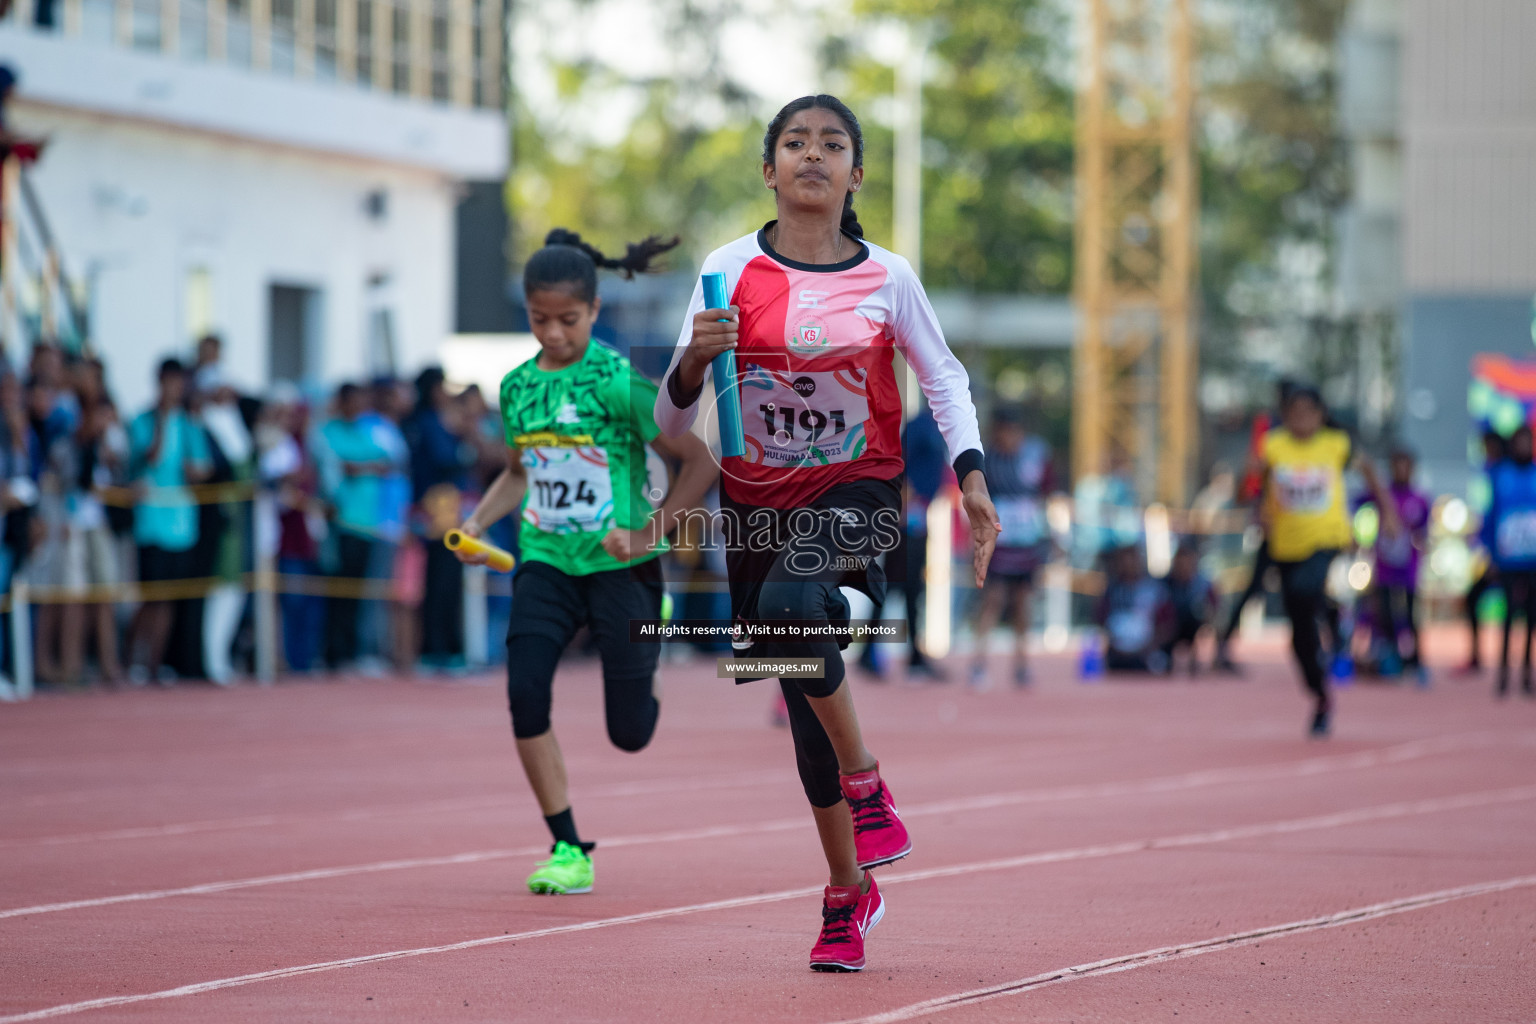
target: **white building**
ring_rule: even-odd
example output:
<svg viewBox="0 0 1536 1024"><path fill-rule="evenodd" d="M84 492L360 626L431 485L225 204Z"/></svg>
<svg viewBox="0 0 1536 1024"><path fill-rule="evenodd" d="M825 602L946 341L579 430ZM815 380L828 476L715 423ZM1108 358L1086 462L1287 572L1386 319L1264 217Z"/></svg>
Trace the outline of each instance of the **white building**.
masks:
<svg viewBox="0 0 1536 1024"><path fill-rule="evenodd" d="M183 354L206 329L224 335L226 373L251 391L283 378L319 385L388 369L407 374L431 359L454 328L455 208L460 183L504 177L509 151L502 105L503 0L59 0L40 18L33 2L18 5L0 28L0 59L20 76L10 109L11 130L50 138L47 150L29 174L69 274L87 295L91 343L107 362L113 387L128 411L149 400L154 363L167 354ZM5 334L12 359L30 339L24 323L10 323ZM13 260L7 277L26 273L25 260ZM24 306L28 281L10 281Z"/></svg>
<svg viewBox="0 0 1536 1024"><path fill-rule="evenodd" d="M1471 425L1467 403L1471 359L1480 352L1536 359L1536 105L1536 64L1529 51L1536 34L1536 3L1531 0L1353 0L1341 49L1342 121L1352 152L1353 202L1345 217L1340 265L1341 290L1348 313L1397 316L1403 341L1397 375L1402 413L1399 432L1419 453L1425 482L1435 490L1460 491L1468 478Z"/></svg>

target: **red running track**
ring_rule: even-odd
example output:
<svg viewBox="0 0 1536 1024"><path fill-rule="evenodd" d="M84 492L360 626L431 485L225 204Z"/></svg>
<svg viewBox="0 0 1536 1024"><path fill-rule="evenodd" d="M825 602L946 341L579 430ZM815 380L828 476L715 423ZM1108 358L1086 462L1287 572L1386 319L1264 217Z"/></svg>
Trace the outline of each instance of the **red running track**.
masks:
<svg viewBox="0 0 1536 1024"><path fill-rule="evenodd" d="M1360 685L1341 693L1334 739L1305 741L1306 704L1276 648L1266 649L1242 681L1075 683L1066 661L1042 661L1033 692L854 683L862 721L916 839L915 855L878 872L890 909L868 944L869 969L860 975L816 975L806 968L825 872L784 733L768 726L768 684L734 687L713 678L712 664L665 668L663 723L650 750L629 756L606 745L595 665L564 667L555 712L584 834L599 840L595 894L560 898L528 895L520 882L549 840L515 762L498 681L337 681L50 696L0 711L0 1020L155 1021L1146 1021L1530 1021L1536 1013L1536 701L1493 702L1487 682L1439 681L1430 691Z"/></svg>

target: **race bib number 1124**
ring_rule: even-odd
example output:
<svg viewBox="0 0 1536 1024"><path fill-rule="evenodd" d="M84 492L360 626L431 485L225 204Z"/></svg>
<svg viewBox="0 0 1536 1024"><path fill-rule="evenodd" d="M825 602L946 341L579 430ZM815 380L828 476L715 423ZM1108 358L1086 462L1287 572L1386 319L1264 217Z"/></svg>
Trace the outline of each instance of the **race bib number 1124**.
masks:
<svg viewBox="0 0 1536 1024"><path fill-rule="evenodd" d="M533 447L522 450L522 460L528 479L528 492L523 514L523 519L542 531L554 533L590 532L604 529L615 513L607 453L602 447Z"/></svg>

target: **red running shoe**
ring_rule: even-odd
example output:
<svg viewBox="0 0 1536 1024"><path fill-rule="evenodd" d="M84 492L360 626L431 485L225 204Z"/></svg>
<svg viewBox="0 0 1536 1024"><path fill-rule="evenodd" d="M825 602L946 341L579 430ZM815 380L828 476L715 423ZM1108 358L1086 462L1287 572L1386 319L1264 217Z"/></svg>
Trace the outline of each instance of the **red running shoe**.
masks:
<svg viewBox="0 0 1536 1024"><path fill-rule="evenodd" d="M878 762L874 768L856 774L840 776L841 788L851 812L855 833L856 853L859 867L865 870L897 860L911 853L912 844L907 830L899 818L890 793L880 776Z"/></svg>
<svg viewBox="0 0 1536 1024"><path fill-rule="evenodd" d="M873 876L867 876L870 883L869 892L861 892L861 886L840 887L827 885L824 892L823 926L810 957L810 969L822 972L856 972L865 968L864 940L866 935L884 916L884 904Z"/></svg>

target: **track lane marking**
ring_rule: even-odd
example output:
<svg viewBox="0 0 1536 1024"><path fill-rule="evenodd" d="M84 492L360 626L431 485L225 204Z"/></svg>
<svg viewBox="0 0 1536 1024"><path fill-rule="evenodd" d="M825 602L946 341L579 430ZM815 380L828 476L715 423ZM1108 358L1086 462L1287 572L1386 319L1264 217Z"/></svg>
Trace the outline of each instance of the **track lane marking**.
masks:
<svg viewBox="0 0 1536 1024"><path fill-rule="evenodd" d="M1383 748L1269 764L1209 769L1146 780L1069 785L1047 789L1010 791L973 797L954 805L956 810L976 810L1006 805L1164 792L1209 785L1266 781L1393 764L1497 744L1506 734L1479 732L1411 741ZM506 807L513 802L510 794L353 809L332 814L300 815L260 815L18 839L0 839L0 849L166 837L279 825L360 820L425 813L492 809ZM767 784L795 778L791 772L752 772L719 780L659 780L612 784L591 789L588 799ZM1536 741L1536 733L1514 733L1516 742Z"/></svg>
<svg viewBox="0 0 1536 1024"><path fill-rule="evenodd" d="M112 1007L172 999L271 981L389 961L454 952L530 939L588 931L813 896L822 892L821 887L804 887L756 895L731 898L550 927L512 934L495 935L442 945L388 951L218 979L151 992L84 1000L1 1017L0 1024L17 1024ZM1202 832L1084 847L889 874L882 878L883 886L1050 863L1095 859L1159 849L1173 849L1269 835L1279 835L1421 814L1465 809L1536 798L1535 785L1442 798L1396 803L1319 816Z"/></svg>
<svg viewBox="0 0 1536 1024"><path fill-rule="evenodd" d="M1025 994L1044 987L1166 963L1187 958L1247 946L1263 940L1340 927L1469 898L1536 886L1536 874L1495 881L1478 883L1393 900L1325 915L1177 945L1163 947L1063 968L1017 980L922 1001L881 1013L840 1021L836 1024L893 1024L1006 997Z"/></svg>
<svg viewBox="0 0 1536 1024"><path fill-rule="evenodd" d="M1012 791L973 797L956 810L974 810L1015 804L1163 792L1205 785L1258 782L1400 763L1448 753L1497 745L1500 741L1536 742L1536 733L1476 732L1411 741L1377 749L1259 765L1207 769L1149 780L1072 785L1045 790ZM295 824L357 821L414 814L510 808L514 798L509 794L352 809L328 814L300 815L270 814L15 839L0 839L0 849L6 849L168 837ZM743 773L723 779L634 781L594 787L585 799L764 785L797 778L789 771Z"/></svg>
<svg viewBox="0 0 1536 1024"><path fill-rule="evenodd" d="M11 849L177 836L295 824L360 821L425 813L506 809L514 809L515 799L511 793L351 809L332 813L298 814L266 814L79 833L0 840L0 849ZM798 778L793 772L774 770L748 773L702 780L690 779L635 781L595 786L585 795L590 799L691 792L713 789L743 788L781 783Z"/></svg>
<svg viewBox="0 0 1536 1024"><path fill-rule="evenodd" d="M1394 748L1248 768L1216 769L1132 783L1105 783L1003 793L904 806L903 817L919 817L1015 805L1173 792L1214 785L1305 778L1331 771L1370 767L1425 756L1435 741L1423 741ZM272 885L289 884L387 872L479 863L542 854L547 848L539 845L327 867L34 905L0 909L0 920L187 896L207 895ZM794 830L805 826L804 818L796 817L742 825L722 825L603 839L605 849L727 838Z"/></svg>

